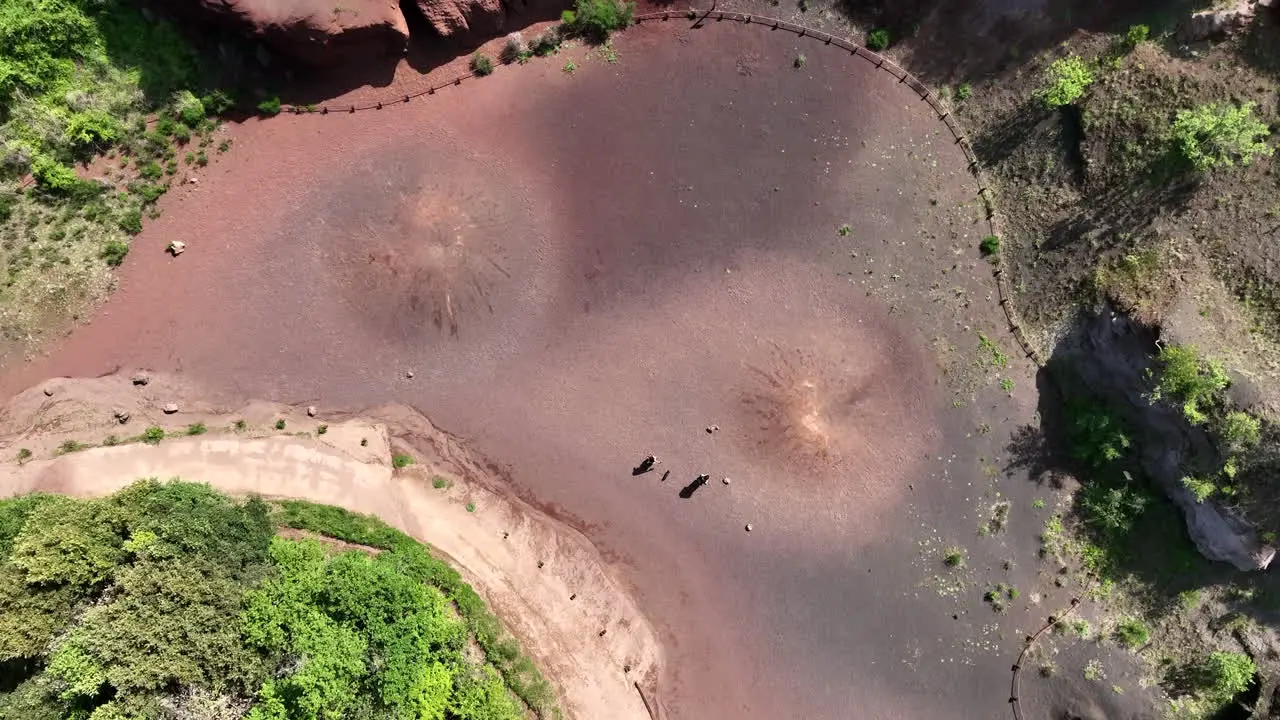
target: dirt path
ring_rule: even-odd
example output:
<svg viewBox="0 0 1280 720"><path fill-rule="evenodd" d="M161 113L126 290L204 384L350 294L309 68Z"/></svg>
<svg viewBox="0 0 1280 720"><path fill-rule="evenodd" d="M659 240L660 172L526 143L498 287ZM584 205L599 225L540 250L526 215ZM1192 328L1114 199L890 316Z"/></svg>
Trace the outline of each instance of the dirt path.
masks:
<svg viewBox="0 0 1280 720"><path fill-rule="evenodd" d="M185 412L165 417L124 379L118 376L84 381L61 380L52 398L37 389L18 396L1 412L0 443L12 458L18 445L34 452L29 463L0 463L0 496L41 490L88 497L108 494L139 478L155 477L207 482L225 493L301 498L375 515L442 552L487 601L555 685L568 717L582 719L650 720L637 684L653 697L661 657L656 636L627 593L622 590L594 548L578 533L479 481L480 466L463 447L448 442L428 421L407 408L387 407L363 417L327 424L323 436L313 430L329 418L310 419L293 408L256 404L229 414L215 414L172 381L157 379L168 397L197 405ZM137 432L144 417L177 432L190 423L203 423L210 431L198 437L171 437L156 445L137 443L89 449L53 457L63 442L97 443L122 427L110 418L118 408L128 408L133 417L126 429ZM391 430L396 451L413 454L416 465L393 472ZM259 421L243 432L231 430L235 420L247 417ZM287 430L271 436L275 417L287 420ZM431 486L437 476L449 483L444 489Z"/></svg>

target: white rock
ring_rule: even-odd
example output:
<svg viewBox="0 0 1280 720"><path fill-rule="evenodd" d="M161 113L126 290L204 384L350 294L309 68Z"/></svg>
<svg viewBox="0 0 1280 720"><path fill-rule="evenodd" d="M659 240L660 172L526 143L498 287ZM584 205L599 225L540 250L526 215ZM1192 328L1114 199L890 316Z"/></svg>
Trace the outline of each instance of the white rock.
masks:
<svg viewBox="0 0 1280 720"><path fill-rule="evenodd" d="M162 410L165 414L173 414L179 412L179 406L175 403L170 402L163 405Z"/></svg>
<svg viewBox="0 0 1280 720"><path fill-rule="evenodd" d="M176 257L185 251L185 242L178 240L176 240L169 243L166 250Z"/></svg>
<svg viewBox="0 0 1280 720"><path fill-rule="evenodd" d="M308 406L306 411L309 417L315 417L317 413L317 409L316 406Z"/></svg>

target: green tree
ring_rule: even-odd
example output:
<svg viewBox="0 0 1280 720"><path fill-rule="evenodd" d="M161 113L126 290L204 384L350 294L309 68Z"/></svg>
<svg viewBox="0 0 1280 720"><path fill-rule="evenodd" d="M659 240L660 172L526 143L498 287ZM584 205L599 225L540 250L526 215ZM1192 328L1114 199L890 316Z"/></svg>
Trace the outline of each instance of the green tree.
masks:
<svg viewBox="0 0 1280 720"><path fill-rule="evenodd" d="M92 698L97 696L107 681L107 670L85 646L83 635L73 633L52 655L48 666L45 671L47 676L54 681L60 699L71 701L80 698Z"/></svg>
<svg viewBox="0 0 1280 720"><path fill-rule="evenodd" d="M238 504L204 484L181 482L162 483L151 479L137 482L114 496L110 502L112 516L125 526L130 536L148 532L154 539L144 548L136 548L136 554L145 559L166 559L197 555L237 571L266 562L274 530L267 505L258 497Z"/></svg>
<svg viewBox="0 0 1280 720"><path fill-rule="evenodd" d="M22 531L31 513L40 506L56 498L56 496L37 493L0 500L0 562L7 560L12 549L14 540Z"/></svg>
<svg viewBox="0 0 1280 720"><path fill-rule="evenodd" d="M453 672L443 664L436 661L421 667L415 682L405 695L407 705L415 718L419 720L444 720L453 690Z"/></svg>
<svg viewBox="0 0 1280 720"><path fill-rule="evenodd" d="M60 497L41 504L30 514L22 534L16 538L12 552L11 562L26 571L28 583L64 583L80 586L91 586L105 581L123 558L122 540L107 517L101 501L78 501Z"/></svg>
<svg viewBox="0 0 1280 720"><path fill-rule="evenodd" d="M1221 165L1231 167L1237 164L1249 165L1255 156L1269 156L1274 150L1264 142L1269 133L1267 125L1253 116L1254 102L1242 105L1210 104L1178 112L1173 127L1173 138L1182 156L1197 170L1206 170Z"/></svg>
<svg viewBox="0 0 1280 720"><path fill-rule="evenodd" d="M83 647L106 668L106 678L117 692L131 694L154 692L175 685L230 686L250 690L260 682L264 669L253 653L242 644L240 626L241 599L245 590L224 569L192 558L159 562L145 561L119 571L114 601L89 609L78 627Z"/></svg>
<svg viewBox="0 0 1280 720"><path fill-rule="evenodd" d="M22 570L10 564L0 566L0 662L42 656L51 642L65 627L72 616L78 595L72 586L64 585L28 586Z"/></svg>
<svg viewBox="0 0 1280 720"><path fill-rule="evenodd" d="M460 720L518 720L521 716L520 708L507 692L500 676L492 667L486 665L476 673L457 676L458 685L450 703L449 711Z"/></svg>

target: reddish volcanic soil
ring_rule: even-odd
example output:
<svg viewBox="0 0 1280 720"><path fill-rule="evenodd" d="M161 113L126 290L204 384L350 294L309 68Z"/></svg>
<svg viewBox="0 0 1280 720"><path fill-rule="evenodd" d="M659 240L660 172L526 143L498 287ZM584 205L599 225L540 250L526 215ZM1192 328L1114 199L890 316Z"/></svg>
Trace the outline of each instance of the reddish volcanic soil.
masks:
<svg viewBox="0 0 1280 720"><path fill-rule="evenodd" d="M922 587L918 542L925 526L968 543L975 533L974 502L982 493L978 455L998 456L1014 422L1031 414L1035 391L1025 362L1007 371L1022 388L1013 396L962 384L981 329L1013 355L988 269L973 250L983 233L963 157L927 105L891 76L835 48L757 26L673 23L638 26L615 41L622 62L612 66L573 50L578 72L561 73L563 57L540 60L379 112L280 117L235 128L235 146L191 187L164 199L165 214L136 239L117 292L96 317L41 359L4 377L10 390L50 375L95 375L119 366L173 370L226 393L332 407L362 407L393 400L412 404L501 464L516 488L579 525L618 566L663 635L668 663L662 698L672 718L991 718L1007 712L1008 662L1016 652L1020 611L981 654L966 640L995 616L967 616ZM633 478L629 469L650 451L663 460L658 472ZM998 428L985 450L967 439L984 420ZM687 500L677 493L703 471L713 480ZM159 252L171 238L187 241L188 252L174 260Z"/></svg>

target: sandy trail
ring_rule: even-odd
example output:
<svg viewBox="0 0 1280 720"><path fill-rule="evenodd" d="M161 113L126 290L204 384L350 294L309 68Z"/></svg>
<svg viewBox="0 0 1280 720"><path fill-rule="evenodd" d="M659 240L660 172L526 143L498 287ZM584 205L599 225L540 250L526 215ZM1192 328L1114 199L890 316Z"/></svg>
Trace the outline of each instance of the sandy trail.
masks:
<svg viewBox="0 0 1280 720"><path fill-rule="evenodd" d="M391 405L348 420L312 419L293 408L257 403L228 414L213 413L172 381L157 379L168 397L195 403L189 411L166 417L122 376L81 381L61 380L53 397L34 389L15 397L2 411L0 447L32 449L34 460L0 464L0 496L40 491L92 497L109 494L142 477L206 482L225 493L308 499L379 517L441 552L482 595L557 688L568 718L650 720L644 698L654 703L661 656L654 631L589 542L577 532L513 498L494 491L495 484L484 481L484 467L467 450L410 409ZM138 432L142 419L175 428L201 421L212 431L200 437L171 437L156 446L139 443L91 449L50 458L65 440L94 444L121 428L111 417L118 408L127 408L133 417L127 430ZM418 464L395 472L389 464L393 449L413 455ZM232 422L243 417L256 421L248 433L231 432ZM269 436L275 418L285 418L289 432ZM433 488L432 477L447 478L448 488ZM320 422L328 423L324 435L313 434Z"/></svg>

